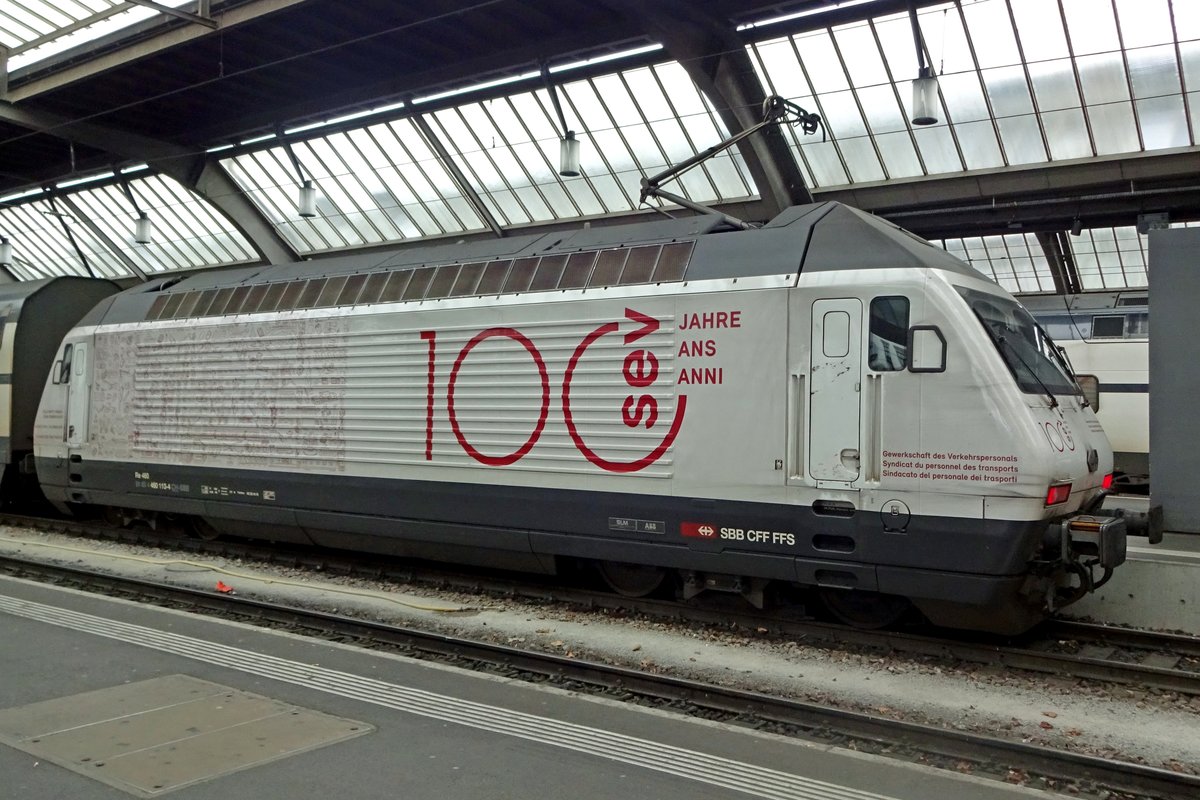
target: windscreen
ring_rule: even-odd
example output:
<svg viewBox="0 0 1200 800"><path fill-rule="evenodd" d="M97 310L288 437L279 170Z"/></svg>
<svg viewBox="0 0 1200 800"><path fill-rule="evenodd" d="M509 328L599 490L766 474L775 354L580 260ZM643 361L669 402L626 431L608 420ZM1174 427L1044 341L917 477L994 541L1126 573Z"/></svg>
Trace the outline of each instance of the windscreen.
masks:
<svg viewBox="0 0 1200 800"><path fill-rule="evenodd" d="M1079 395L1080 391L1072 377L1070 370L1052 339L1034 320L1025 308L1013 300L962 287L957 288L982 324L1000 355L1014 376L1020 389L1026 393Z"/></svg>

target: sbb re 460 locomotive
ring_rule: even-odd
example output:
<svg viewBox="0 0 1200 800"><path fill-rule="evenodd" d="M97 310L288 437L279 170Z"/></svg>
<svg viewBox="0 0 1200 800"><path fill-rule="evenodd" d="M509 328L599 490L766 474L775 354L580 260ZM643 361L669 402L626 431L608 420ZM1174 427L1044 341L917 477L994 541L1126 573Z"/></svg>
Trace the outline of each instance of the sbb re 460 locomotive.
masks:
<svg viewBox="0 0 1200 800"><path fill-rule="evenodd" d="M35 467L46 496L63 510L102 505L127 519L165 514L194 518L218 532L542 571L580 562L594 563L617 590L641 595L671 580L688 596L706 590L738 591L757 603L770 583L815 588L839 616L866 626L888 622L910 602L936 624L1001 632L1018 632L1093 588L1125 559L1126 521L1099 510L1112 467L1111 447L1052 342L1012 297L966 264L890 224L835 202L794 207L760 228L728 231L727 218L711 215L167 278L104 299L66 335L43 388L34 434Z"/></svg>

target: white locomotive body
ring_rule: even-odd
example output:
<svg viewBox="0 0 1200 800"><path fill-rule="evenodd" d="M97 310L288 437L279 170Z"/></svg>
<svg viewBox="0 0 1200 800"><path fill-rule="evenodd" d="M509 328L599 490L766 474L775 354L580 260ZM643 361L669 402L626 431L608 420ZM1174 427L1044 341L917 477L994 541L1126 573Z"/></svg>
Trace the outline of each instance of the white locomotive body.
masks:
<svg viewBox="0 0 1200 800"><path fill-rule="evenodd" d="M892 226L841 205L826 203L792 209L760 229L729 232L712 216L208 274L134 288L103 303L67 336L43 396L34 434L38 473L48 497L64 508L99 504L135 514L189 514L226 533L545 570L568 558L600 562L629 592L669 570L691 594L703 588L735 590L758 600L767 581L822 587L852 611L876 597L908 597L936 623L1014 632L1091 588L1094 565L1109 572L1124 559L1124 521L1094 517L1113 458L1103 432L1047 341L1008 294L961 262Z"/></svg>

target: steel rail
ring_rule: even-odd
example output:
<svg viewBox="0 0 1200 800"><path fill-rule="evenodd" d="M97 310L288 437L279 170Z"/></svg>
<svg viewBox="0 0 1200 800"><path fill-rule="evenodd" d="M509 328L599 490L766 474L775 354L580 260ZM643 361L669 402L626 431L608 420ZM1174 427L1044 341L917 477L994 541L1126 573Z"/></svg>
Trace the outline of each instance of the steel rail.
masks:
<svg viewBox="0 0 1200 800"><path fill-rule="evenodd" d="M357 639L361 644L399 647L416 653L477 662L483 665L626 693L673 705L686 704L701 712L717 712L745 724L782 726L825 739L844 737L889 747L904 747L942 758L965 760L986 766L1016 765L1028 775L1161 800L1200 797L1200 776L1061 750L996 737L920 724L691 680L490 643L250 599L0 555L0 572L45 581L68 581L91 590L126 593L212 612L305 629L320 636Z"/></svg>
<svg viewBox="0 0 1200 800"><path fill-rule="evenodd" d="M0 522L139 544L171 547L193 553L259 560L289 566L319 568L325 572L371 578L394 578L470 591L482 591L523 600L572 604L597 609L637 613L694 624L741 628L787 638L811 645L840 645L974 663L1151 688L1193 696L1200 696L1200 672L1048 650L1059 640L1073 639L1153 652L1165 652L1183 658L1200 656L1200 637L1121 628L1056 619L1049 620L1023 636L1008 638L925 628L907 631L866 630L822 622L777 609L765 612L650 598L631 598L575 587L539 584L533 576L514 578L436 570L435 566L382 569L378 557L366 558L347 552L219 540L212 542L170 536L144 528L116 529L75 521L0 514Z"/></svg>

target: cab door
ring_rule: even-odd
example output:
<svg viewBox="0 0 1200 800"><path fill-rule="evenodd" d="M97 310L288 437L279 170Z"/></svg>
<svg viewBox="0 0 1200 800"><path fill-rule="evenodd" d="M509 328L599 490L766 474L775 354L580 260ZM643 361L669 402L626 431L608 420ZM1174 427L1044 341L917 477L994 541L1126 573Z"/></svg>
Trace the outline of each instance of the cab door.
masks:
<svg viewBox="0 0 1200 800"><path fill-rule="evenodd" d="M858 479L860 471L860 402L862 379L862 302L854 298L816 300L812 306L808 401L809 413L808 459L810 476L820 487L848 489L850 483Z"/></svg>
<svg viewBox="0 0 1200 800"><path fill-rule="evenodd" d="M71 345L72 351L64 366L63 372L66 379L68 396L67 405L65 437L69 452L73 453L84 445L87 440L87 432L90 389L90 375L88 345L83 342L76 342Z"/></svg>

